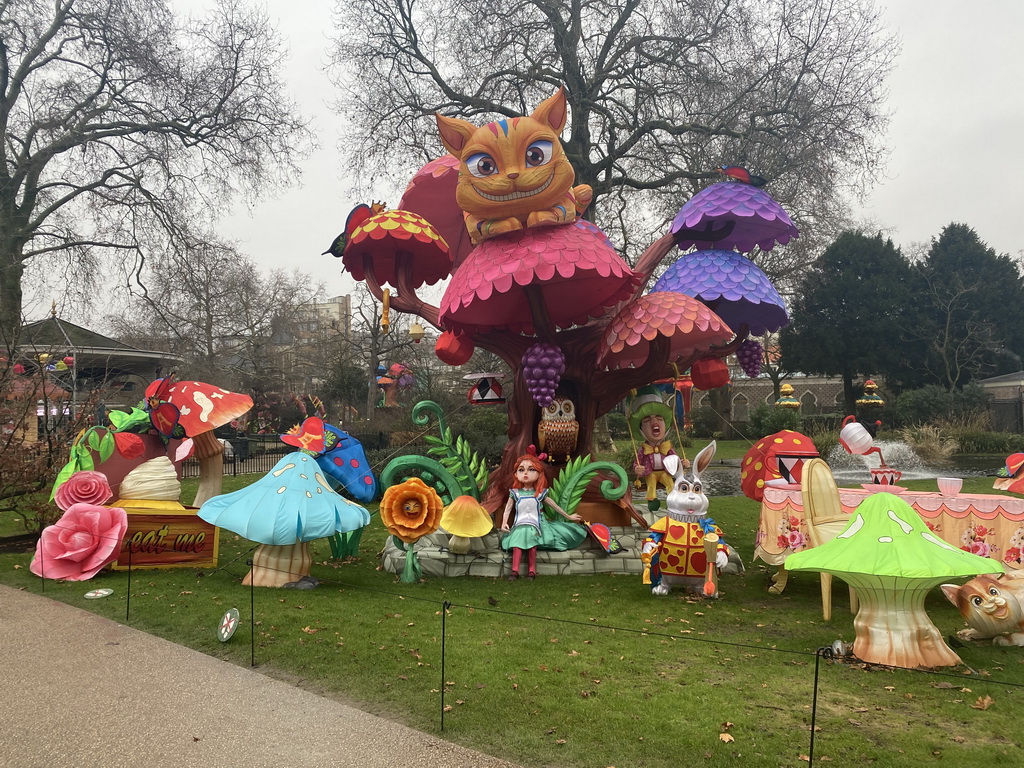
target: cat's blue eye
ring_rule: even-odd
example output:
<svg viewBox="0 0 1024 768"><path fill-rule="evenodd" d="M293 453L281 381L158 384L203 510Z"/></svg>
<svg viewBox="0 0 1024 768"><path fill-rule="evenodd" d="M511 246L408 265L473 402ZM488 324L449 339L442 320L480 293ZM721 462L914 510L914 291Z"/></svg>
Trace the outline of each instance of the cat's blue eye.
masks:
<svg viewBox="0 0 1024 768"><path fill-rule="evenodd" d="M551 160L553 152L553 142L545 140L540 140L532 143L527 149L525 155L526 164L529 166L537 166L546 164Z"/></svg>
<svg viewBox="0 0 1024 768"><path fill-rule="evenodd" d="M484 177L496 174L498 170L497 164L491 156L485 153L475 153L466 159L466 164L467 168L471 174L477 177Z"/></svg>

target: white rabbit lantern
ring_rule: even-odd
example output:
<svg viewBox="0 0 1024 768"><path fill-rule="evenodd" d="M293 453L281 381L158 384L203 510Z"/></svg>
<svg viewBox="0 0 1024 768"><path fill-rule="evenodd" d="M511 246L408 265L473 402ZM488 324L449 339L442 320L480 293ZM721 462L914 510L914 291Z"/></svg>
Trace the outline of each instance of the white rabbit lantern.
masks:
<svg viewBox="0 0 1024 768"><path fill-rule="evenodd" d="M721 531L707 515L709 501L703 490L700 476L710 463L717 448L714 440L696 455L692 468L692 474L688 476L678 456L665 456L665 469L674 477L674 485L666 500L667 514L652 525L642 547L641 558L645 565L644 584L652 584L652 595L666 595L676 584L709 597L718 597L717 580L718 571L743 572L742 560L724 543Z"/></svg>

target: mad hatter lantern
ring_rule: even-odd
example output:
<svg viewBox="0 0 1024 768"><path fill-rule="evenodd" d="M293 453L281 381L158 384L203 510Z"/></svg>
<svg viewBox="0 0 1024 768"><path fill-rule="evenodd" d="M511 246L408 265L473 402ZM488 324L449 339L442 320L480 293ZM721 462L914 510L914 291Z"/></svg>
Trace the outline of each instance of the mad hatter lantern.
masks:
<svg viewBox="0 0 1024 768"><path fill-rule="evenodd" d="M659 484L664 487L666 494L673 489L674 479L664 463L667 457L676 455L668 433L668 426L673 420L672 410L664 401L660 390L652 385L639 389L635 397L630 401L628 417L631 435L644 438L636 450L636 459L634 468L638 481L643 480L646 485L646 498L650 511L659 510L660 504L656 497Z"/></svg>

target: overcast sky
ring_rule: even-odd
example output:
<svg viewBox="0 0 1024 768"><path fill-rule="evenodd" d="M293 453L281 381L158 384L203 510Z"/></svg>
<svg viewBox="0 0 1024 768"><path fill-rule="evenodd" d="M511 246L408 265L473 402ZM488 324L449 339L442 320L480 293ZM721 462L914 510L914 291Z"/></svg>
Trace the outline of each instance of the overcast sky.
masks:
<svg viewBox="0 0 1024 768"><path fill-rule="evenodd" d="M873 190L858 212L904 247L927 242L953 220L973 226L981 238L999 252L1016 255L1024 249L1024 238L1018 224L1024 217L1020 191L1024 168L1021 149L1024 138L1024 60L1020 40L1024 24L1024 3L1019 0L984 0L970 5L950 0L901 0L885 7L886 23L903 37L903 50L889 83L889 105L894 114L887 141L891 149L885 181ZM267 0L268 12L288 42L292 57L286 76L306 115L313 119L322 148L305 163L301 186L255 204L238 203L235 214L223 221L219 230L266 270L282 267L296 268L325 283L327 297L351 291L354 283L340 274L340 260L320 255L340 230L351 207L360 200L347 195L346 171L336 145L340 118L325 107L333 88L322 71L334 0ZM206 0L171 0L174 5L192 8ZM396 206L404 178L395 199L385 201Z"/></svg>

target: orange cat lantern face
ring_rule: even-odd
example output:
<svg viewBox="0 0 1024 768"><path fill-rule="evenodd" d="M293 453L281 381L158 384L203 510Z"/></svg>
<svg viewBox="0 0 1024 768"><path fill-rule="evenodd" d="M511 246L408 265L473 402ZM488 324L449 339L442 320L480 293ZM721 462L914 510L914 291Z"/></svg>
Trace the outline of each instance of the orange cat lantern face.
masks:
<svg viewBox="0 0 1024 768"><path fill-rule="evenodd" d="M573 188L575 173L560 144L559 135L565 126L567 111L564 89L560 89L555 95L541 103L530 116L501 120L479 127L460 119L436 115L442 141L446 149L461 160L456 200L466 217L467 226L474 242L526 227L560 224L575 220L583 188L589 203L589 187Z"/></svg>

